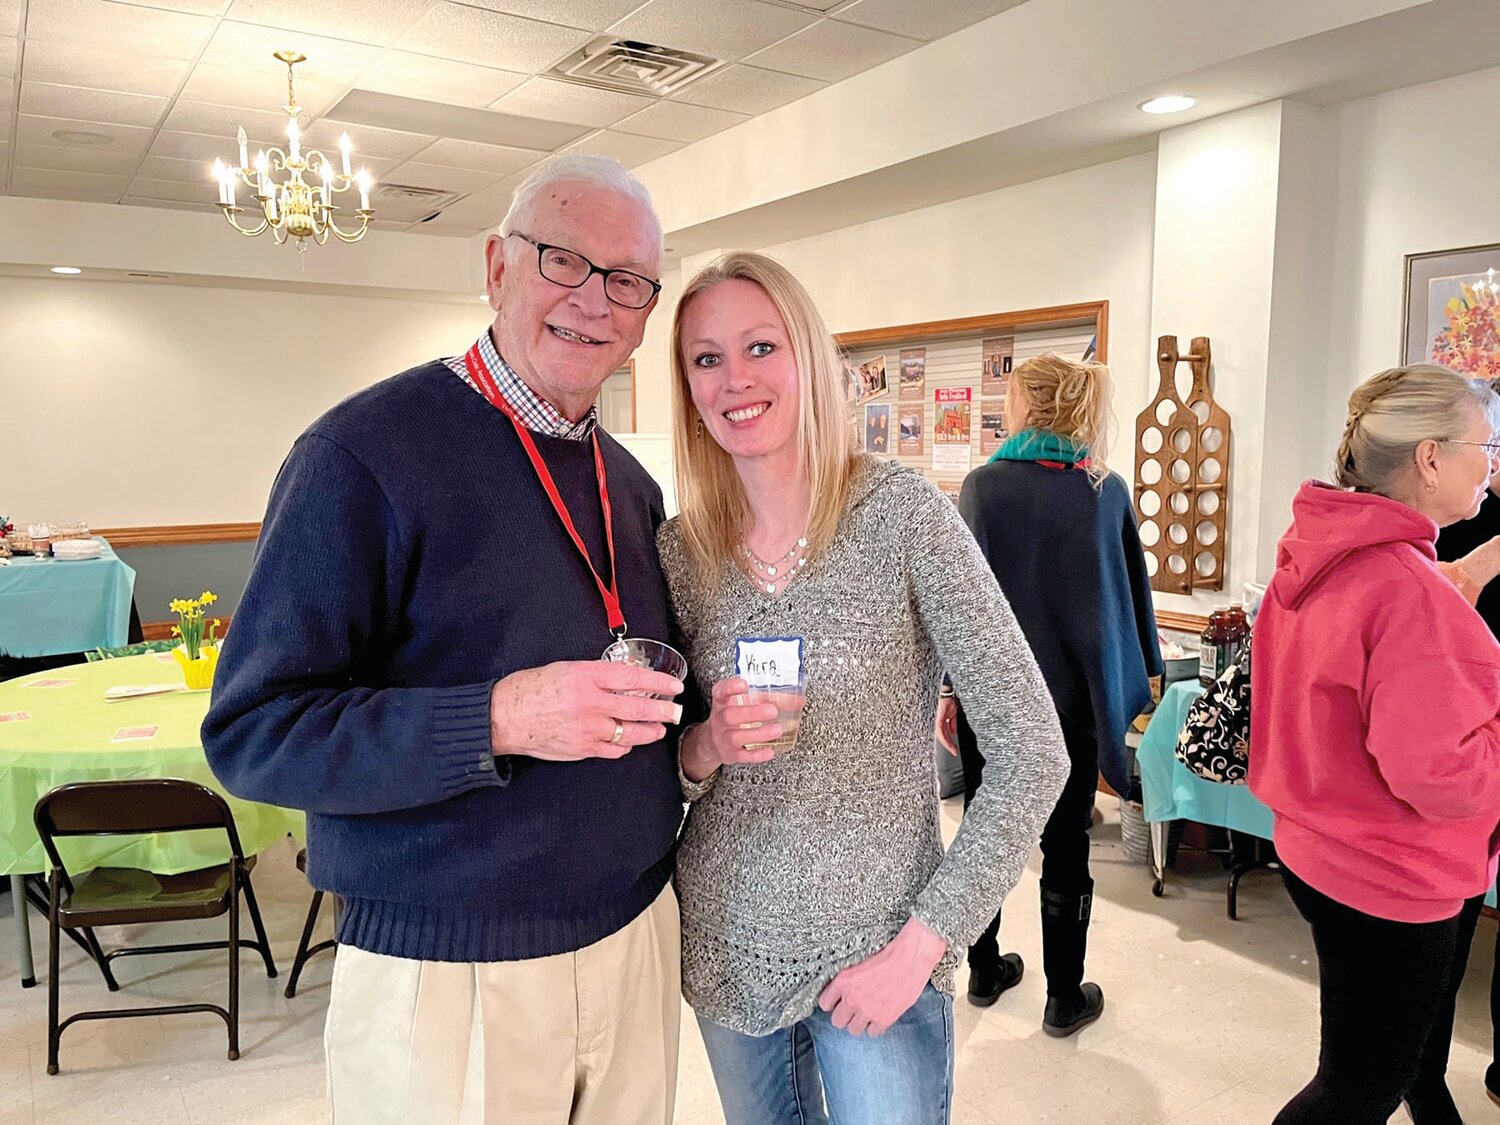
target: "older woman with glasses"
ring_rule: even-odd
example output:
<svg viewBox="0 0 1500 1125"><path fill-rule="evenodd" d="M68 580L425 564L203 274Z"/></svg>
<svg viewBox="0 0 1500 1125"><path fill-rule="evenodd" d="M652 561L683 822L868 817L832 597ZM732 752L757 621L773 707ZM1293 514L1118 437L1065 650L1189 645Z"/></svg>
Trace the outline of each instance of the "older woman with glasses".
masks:
<svg viewBox="0 0 1500 1125"><path fill-rule="evenodd" d="M1460 1121L1442 1078L1452 1020L1452 997L1483 894L1493 880L1500 797L1500 646L1473 608L1460 573L1450 582L1434 560L1438 528L1475 515L1495 468L1500 401L1486 384L1428 364L1382 371L1352 394L1332 486L1311 481L1300 490L1256 628L1249 785L1276 814L1275 841L1292 901L1311 926L1318 958L1321 998L1321 1046L1316 1076L1277 1116L1277 1123L1384 1123L1405 1098L1416 1125Z"/></svg>

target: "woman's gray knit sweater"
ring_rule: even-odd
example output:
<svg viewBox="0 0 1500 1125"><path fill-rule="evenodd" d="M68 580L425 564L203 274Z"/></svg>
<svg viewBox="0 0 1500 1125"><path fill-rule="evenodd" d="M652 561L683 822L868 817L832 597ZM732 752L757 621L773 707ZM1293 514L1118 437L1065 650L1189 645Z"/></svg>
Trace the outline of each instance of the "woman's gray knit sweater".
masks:
<svg viewBox="0 0 1500 1125"><path fill-rule="evenodd" d="M861 455L848 506L833 543L780 597L759 593L730 562L705 586L689 570L677 519L660 528L658 546L693 674L704 694L732 672L737 637L803 636L807 703L795 748L767 764L724 767L699 785L684 784L691 805L679 852L675 879L682 906L683 993L698 1014L744 1034L765 1034L809 1016L821 991L839 971L877 952L915 915L950 943L932 982L951 994L955 966L1016 882L1063 785L1069 765L1054 707L1030 650L976 543L949 500L912 469ZM988 763L982 784L946 857L941 844L932 724L940 675L948 670Z"/></svg>

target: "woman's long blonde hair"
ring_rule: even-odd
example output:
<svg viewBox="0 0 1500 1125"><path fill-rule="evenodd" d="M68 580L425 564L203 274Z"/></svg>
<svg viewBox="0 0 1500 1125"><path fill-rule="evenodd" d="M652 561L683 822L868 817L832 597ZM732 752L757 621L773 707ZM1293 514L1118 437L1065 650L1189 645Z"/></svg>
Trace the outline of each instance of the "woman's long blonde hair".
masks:
<svg viewBox="0 0 1500 1125"><path fill-rule="evenodd" d="M1435 364L1417 364L1384 370L1363 381L1349 397L1346 422L1336 455L1334 478L1341 488L1387 495L1402 471L1413 462L1416 449L1423 441L1461 438L1470 421L1464 406L1471 401L1485 413L1493 430L1500 430L1500 403L1490 382L1469 378Z"/></svg>
<svg viewBox="0 0 1500 1125"><path fill-rule="evenodd" d="M759 286L771 300L785 324L799 376L800 406L797 430L799 454L809 473L812 500L806 534L808 558L815 557L829 547L846 504L855 463L845 413L842 364L836 347L810 295L782 264L754 252L733 252L718 259L696 275L685 288L674 311L670 344L675 451L675 478L682 534L690 565L701 576L712 576L733 556L744 536L747 507L743 488L731 458L711 436L694 405L682 345L682 319L689 302L710 288L728 280L747 280Z"/></svg>
<svg viewBox="0 0 1500 1125"><path fill-rule="evenodd" d="M1071 360L1051 351L1022 362L1010 375L1011 386L1018 389L1027 408L1030 426L1059 435L1089 450L1089 475L1097 485L1108 475L1107 459L1113 429L1112 382L1109 370L1103 363Z"/></svg>

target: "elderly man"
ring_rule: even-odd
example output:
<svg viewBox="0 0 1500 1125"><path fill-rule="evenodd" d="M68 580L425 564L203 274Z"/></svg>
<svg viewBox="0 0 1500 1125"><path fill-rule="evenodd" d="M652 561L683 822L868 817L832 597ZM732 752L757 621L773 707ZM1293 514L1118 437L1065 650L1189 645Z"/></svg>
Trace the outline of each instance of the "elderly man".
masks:
<svg viewBox="0 0 1500 1125"><path fill-rule="evenodd" d="M638 346L658 294L663 235L645 189L613 161L577 155L552 161L523 184L485 252L493 326L463 355L418 366L354 395L317 420L296 442L278 477L202 735L212 767L228 789L244 798L308 810L309 879L343 900L325 1044L335 1122L663 1123L671 1121L679 1024L679 925L670 878L681 803L668 727L681 721L678 679L599 658L614 634L668 639L670 607L653 540L663 514L660 490L634 459L595 424L598 389Z"/></svg>

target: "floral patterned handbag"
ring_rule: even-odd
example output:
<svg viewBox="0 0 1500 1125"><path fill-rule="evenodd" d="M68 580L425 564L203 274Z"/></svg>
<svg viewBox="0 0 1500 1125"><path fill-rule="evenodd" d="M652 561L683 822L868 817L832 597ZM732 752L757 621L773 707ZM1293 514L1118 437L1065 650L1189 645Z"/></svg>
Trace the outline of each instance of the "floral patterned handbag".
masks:
<svg viewBox="0 0 1500 1125"><path fill-rule="evenodd" d="M1248 637L1241 651L1225 671L1190 708L1175 748L1176 758L1194 774L1212 782L1237 785L1246 784L1251 700L1251 643Z"/></svg>

